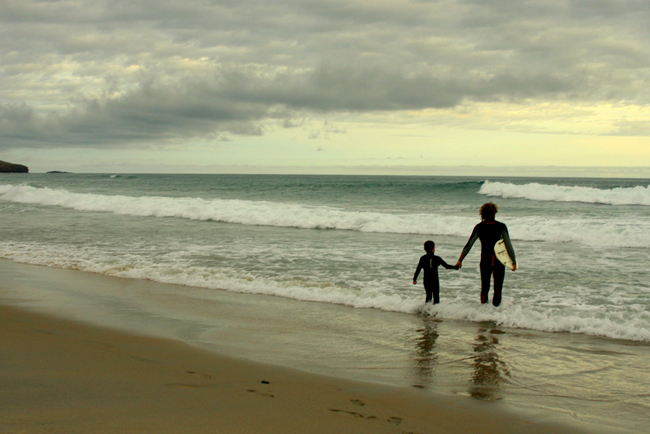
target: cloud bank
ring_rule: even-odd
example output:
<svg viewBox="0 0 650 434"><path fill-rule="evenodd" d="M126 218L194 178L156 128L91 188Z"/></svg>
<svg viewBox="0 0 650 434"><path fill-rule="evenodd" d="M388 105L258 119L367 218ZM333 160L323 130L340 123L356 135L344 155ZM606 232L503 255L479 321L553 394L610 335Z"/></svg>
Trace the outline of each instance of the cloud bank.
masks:
<svg viewBox="0 0 650 434"><path fill-rule="evenodd" d="M449 111L471 102L543 103L559 101L578 104L621 104L647 107L650 102L650 2L639 0L570 0L310 1L285 0L191 1L162 0L155 3L135 0L46 1L4 0L0 7L0 148L75 146L112 147L146 145L204 137L223 138L233 135L261 135L271 123L287 126L306 116L318 117L430 110ZM649 134L647 123L621 120L611 134Z"/></svg>

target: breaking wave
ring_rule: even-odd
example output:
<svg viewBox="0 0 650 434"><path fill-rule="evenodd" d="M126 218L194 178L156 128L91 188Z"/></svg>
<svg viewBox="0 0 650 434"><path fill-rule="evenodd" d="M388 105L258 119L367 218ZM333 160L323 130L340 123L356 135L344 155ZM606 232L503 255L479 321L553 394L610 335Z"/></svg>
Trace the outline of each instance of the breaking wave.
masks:
<svg viewBox="0 0 650 434"><path fill-rule="evenodd" d="M186 259L192 256L191 250L175 256L176 261L162 265L150 256L134 254L125 247L123 251L91 247L85 247L31 243L14 243L0 242L0 258L23 263L90 272L105 275L133 279L143 279L184 286L183 295L209 299L210 293L195 290L199 288L210 290L225 290L233 292L279 296L296 300L345 305L357 308L367 308L408 314L425 313L444 318L479 322L492 321L506 326L552 332L566 332L650 342L650 316L643 302L621 293L622 299L617 303L587 304L580 301L584 294L569 291L563 295L567 301L561 306L550 307L546 302L553 296L541 289L535 294L523 294L524 290L512 286L509 290L509 297L497 311L490 305L480 305L475 298L475 294L458 285L447 288L445 304L423 306L419 287L415 292L385 285L378 281L364 287L353 289L324 281L319 285L300 279L281 280L247 274L238 269L199 266ZM634 315L625 314L631 311Z"/></svg>
<svg viewBox="0 0 650 434"><path fill-rule="evenodd" d="M507 198L518 198L541 201L566 202L576 202L613 205L637 205L650 206L650 186L622 187L610 189L601 189L589 187L576 186L551 185L536 183L520 185L509 183L486 181L479 190L479 194Z"/></svg>
<svg viewBox="0 0 650 434"><path fill-rule="evenodd" d="M234 200L148 196L138 197L75 193L61 189L39 188L28 186L0 185L0 200L18 203L63 207L80 211L99 212L145 217L169 217L257 226L269 226L290 228L348 230L361 232L457 236L465 238L477 222L477 218L442 213L434 214L394 214L379 212L357 211L321 206L262 201ZM596 218L568 216L560 219L549 219L542 216L512 217L507 222L513 239L532 241L569 242L598 246L606 243L611 246L628 247L650 247L650 221L634 219L619 219L614 222Z"/></svg>

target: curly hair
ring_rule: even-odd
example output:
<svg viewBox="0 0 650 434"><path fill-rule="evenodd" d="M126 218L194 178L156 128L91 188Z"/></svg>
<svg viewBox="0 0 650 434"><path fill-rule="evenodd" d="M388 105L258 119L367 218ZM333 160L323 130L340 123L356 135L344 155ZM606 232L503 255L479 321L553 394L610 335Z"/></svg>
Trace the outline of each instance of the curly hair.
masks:
<svg viewBox="0 0 650 434"><path fill-rule="evenodd" d="M498 210L498 206L491 202L482 205L479 212L481 216L483 221L493 221L495 220L495 216Z"/></svg>

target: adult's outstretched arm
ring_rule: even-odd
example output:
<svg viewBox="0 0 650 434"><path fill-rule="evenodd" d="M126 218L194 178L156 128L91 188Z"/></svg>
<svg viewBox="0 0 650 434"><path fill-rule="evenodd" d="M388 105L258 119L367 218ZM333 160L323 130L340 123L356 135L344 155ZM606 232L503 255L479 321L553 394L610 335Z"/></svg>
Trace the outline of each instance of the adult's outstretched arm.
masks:
<svg viewBox="0 0 650 434"><path fill-rule="evenodd" d="M466 255L467 255L473 246L474 244L478 239L478 234L477 227L475 227L468 241L462 251L458 261L456 265L460 269L462 266L462 261Z"/></svg>

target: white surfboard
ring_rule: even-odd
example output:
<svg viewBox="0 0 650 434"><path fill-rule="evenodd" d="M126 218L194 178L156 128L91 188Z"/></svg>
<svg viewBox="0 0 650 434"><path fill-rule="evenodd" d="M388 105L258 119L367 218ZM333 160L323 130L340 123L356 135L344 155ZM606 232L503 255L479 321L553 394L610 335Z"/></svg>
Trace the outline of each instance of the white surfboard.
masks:
<svg viewBox="0 0 650 434"><path fill-rule="evenodd" d="M507 251L504 240L502 239L495 244L494 249L495 254L498 260L504 265L508 268L512 270L514 269L514 264Z"/></svg>

